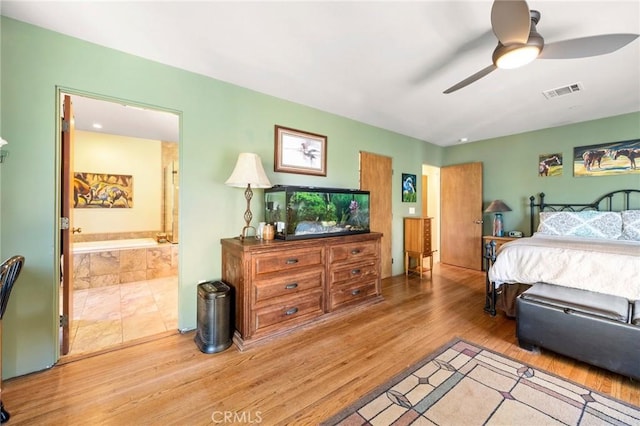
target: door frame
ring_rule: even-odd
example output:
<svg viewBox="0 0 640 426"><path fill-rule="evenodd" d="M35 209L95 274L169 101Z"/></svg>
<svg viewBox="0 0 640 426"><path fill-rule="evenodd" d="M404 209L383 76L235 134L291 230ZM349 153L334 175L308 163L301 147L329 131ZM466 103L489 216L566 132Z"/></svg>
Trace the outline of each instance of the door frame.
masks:
<svg viewBox="0 0 640 426"><path fill-rule="evenodd" d="M58 348L61 355L67 355L70 349L70 339L73 317L73 265L74 257L68 253L72 252L73 242L73 207L71 203L72 177L71 165L73 161L74 131L72 96L61 92L63 114L60 121L62 127L60 135L61 144L60 153L61 158L60 177L61 182L60 215L59 237L61 241L59 245L62 254L67 254L61 259L60 276L62 296L62 312L60 316L60 326L62 330L62 341ZM67 220L66 228L62 226L62 221L66 216Z"/></svg>
<svg viewBox="0 0 640 426"><path fill-rule="evenodd" d="M422 213L422 217L432 217L432 247L435 251L433 254L433 261L435 264L440 263L440 225L441 221L440 216L440 166L436 166L429 164L422 164L422 195L423 199L422 204L423 208Z"/></svg>
<svg viewBox="0 0 640 426"><path fill-rule="evenodd" d="M183 115L182 111L169 108L146 104L126 99L103 95L63 86L56 86L55 95L56 108L55 131L55 161L54 176L55 188L54 223L56 227L54 231L54 270L58 275L54 281L57 287L53 299L54 307L52 321L52 329L55 347L54 365L61 359L60 312L60 304L62 295L60 283L61 275L61 223L62 193L63 189L62 176L63 165L62 146L62 123L64 95L79 96L107 102L111 102L139 108L175 114L178 118L178 159L179 169L182 169L182 131ZM178 318L180 318L180 304L182 288L180 274L180 269L178 269ZM182 246L178 247L178 265L181 265L182 253ZM182 204L182 190L178 195L178 210ZM182 186L182 173L178 174L179 185ZM183 217L179 212L179 223Z"/></svg>

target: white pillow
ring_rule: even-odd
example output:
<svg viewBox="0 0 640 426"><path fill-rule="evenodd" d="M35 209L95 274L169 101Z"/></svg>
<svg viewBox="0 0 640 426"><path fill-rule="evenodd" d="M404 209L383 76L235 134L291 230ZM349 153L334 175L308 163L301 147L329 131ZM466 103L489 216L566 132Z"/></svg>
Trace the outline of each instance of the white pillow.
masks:
<svg viewBox="0 0 640 426"><path fill-rule="evenodd" d="M622 223L622 234L620 238L621 240L625 240L640 241L640 210L627 210L622 212L621 211Z"/></svg>
<svg viewBox="0 0 640 426"><path fill-rule="evenodd" d="M617 239L621 237L622 233L622 217L620 212L582 211L577 212L563 211L558 212L541 212L539 226L537 231L542 234L610 239Z"/></svg>

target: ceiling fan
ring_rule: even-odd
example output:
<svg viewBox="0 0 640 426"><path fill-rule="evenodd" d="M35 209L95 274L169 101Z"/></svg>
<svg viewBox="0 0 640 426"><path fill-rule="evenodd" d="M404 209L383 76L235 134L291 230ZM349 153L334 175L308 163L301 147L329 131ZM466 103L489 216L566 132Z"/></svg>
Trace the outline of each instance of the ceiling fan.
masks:
<svg viewBox="0 0 640 426"><path fill-rule="evenodd" d="M525 0L494 0L491 12L491 21L493 32L498 40L498 44L493 53L492 59L493 63L476 73L447 89L443 93L448 94L456 91L478 80L499 68L508 69L517 68L527 64L536 59L571 59L598 56L613 52L625 46L637 38L639 34L607 34L571 39L545 44L543 37L535 30L541 15L539 11L531 10Z"/></svg>

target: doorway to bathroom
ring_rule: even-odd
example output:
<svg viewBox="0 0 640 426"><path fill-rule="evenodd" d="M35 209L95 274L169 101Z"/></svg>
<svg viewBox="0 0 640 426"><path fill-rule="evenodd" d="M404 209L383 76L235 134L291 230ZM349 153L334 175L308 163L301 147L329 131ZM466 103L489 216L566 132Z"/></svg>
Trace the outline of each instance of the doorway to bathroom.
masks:
<svg viewBox="0 0 640 426"><path fill-rule="evenodd" d="M60 354L64 357L82 356L177 332L178 327L179 159L179 114L135 105L129 102L89 96L83 94L60 92L62 117L61 138L61 203L63 219L61 229Z"/></svg>
<svg viewBox="0 0 640 426"><path fill-rule="evenodd" d="M431 245L434 251L433 256L434 265L440 262L440 202L441 197L440 192L440 167L424 164L422 165L422 188L421 192L422 204L422 217L431 217L432 230L431 234L432 238Z"/></svg>

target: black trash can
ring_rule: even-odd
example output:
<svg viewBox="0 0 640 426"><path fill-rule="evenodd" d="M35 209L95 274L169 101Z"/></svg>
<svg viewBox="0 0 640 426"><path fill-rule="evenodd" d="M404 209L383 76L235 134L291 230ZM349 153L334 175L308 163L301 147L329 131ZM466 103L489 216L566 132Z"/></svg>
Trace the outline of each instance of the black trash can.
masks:
<svg viewBox="0 0 640 426"><path fill-rule="evenodd" d="M201 351L205 353L214 353L222 351L230 346L232 342L231 317L231 304L232 295L230 286L221 281L209 281L198 284L197 319L197 331L194 339L196 344Z"/></svg>

